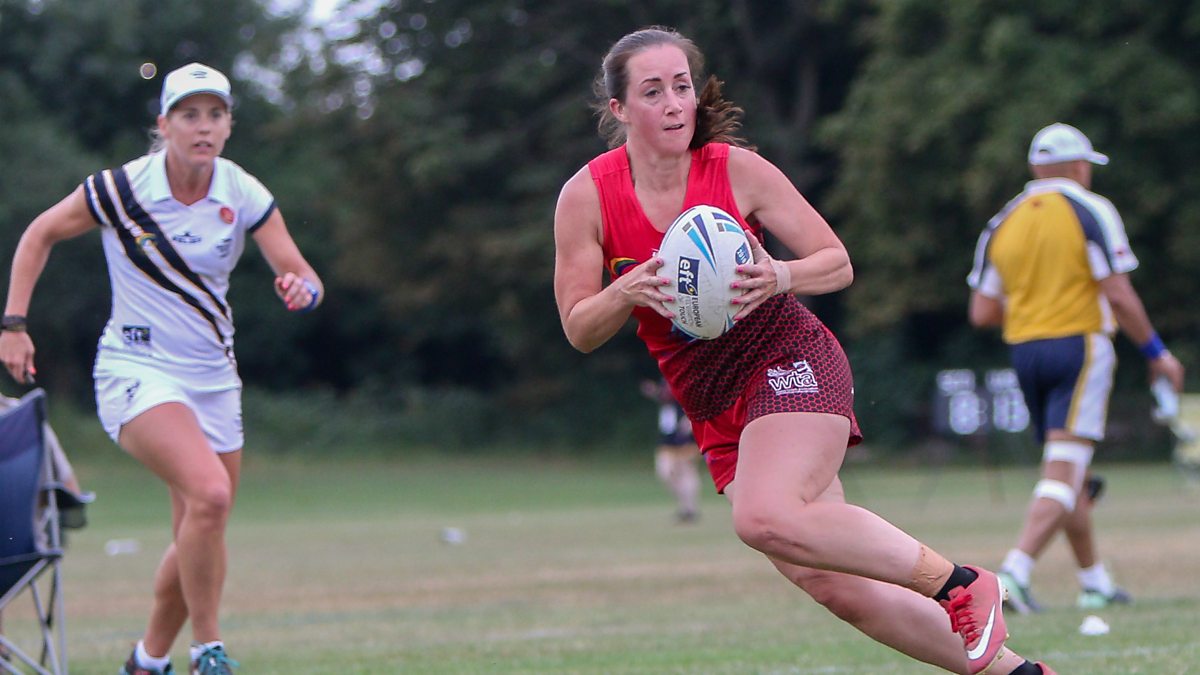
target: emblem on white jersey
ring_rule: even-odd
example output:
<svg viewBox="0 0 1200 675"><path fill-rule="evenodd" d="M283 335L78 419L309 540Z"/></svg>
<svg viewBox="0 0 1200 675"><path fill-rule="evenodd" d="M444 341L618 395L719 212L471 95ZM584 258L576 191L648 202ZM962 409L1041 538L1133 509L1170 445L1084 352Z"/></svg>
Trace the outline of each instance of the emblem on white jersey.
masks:
<svg viewBox="0 0 1200 675"><path fill-rule="evenodd" d="M805 359L793 362L790 366L778 367L772 367L767 370L767 381L776 395L818 393L819 386L812 368Z"/></svg>
<svg viewBox="0 0 1200 675"><path fill-rule="evenodd" d="M134 240L137 247L144 250L157 249L157 238L155 234L143 232L136 235L135 240Z"/></svg>
<svg viewBox="0 0 1200 675"><path fill-rule="evenodd" d="M200 243L203 239L199 236L194 234L189 231L182 232L184 233L174 235L171 237L172 241L183 244L191 244Z"/></svg>
<svg viewBox="0 0 1200 675"><path fill-rule="evenodd" d="M129 346L148 346L151 342L151 330L150 326L126 325L122 327L122 332L125 344Z"/></svg>
<svg viewBox="0 0 1200 675"><path fill-rule="evenodd" d="M227 224L233 224L235 217L234 210L227 206L222 206L219 211L219 215L223 222Z"/></svg>

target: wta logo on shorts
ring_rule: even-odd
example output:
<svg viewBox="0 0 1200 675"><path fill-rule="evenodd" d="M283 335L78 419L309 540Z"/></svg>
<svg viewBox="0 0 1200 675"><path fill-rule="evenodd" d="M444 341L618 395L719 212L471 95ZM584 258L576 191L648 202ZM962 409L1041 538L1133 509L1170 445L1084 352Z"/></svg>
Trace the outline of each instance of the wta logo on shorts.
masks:
<svg viewBox="0 0 1200 675"><path fill-rule="evenodd" d="M775 395L818 393L819 387L813 370L806 360L799 360L786 367L772 367L767 370L767 380Z"/></svg>

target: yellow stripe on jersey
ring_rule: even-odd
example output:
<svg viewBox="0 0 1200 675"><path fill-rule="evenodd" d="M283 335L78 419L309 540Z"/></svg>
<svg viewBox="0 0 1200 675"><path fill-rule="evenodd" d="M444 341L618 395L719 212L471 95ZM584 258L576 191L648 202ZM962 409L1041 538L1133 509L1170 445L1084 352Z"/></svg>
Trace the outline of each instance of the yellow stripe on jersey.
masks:
<svg viewBox="0 0 1200 675"><path fill-rule="evenodd" d="M1002 280L1006 300L1003 339L1009 343L1107 331L1099 285L1093 277L1088 259L1087 238L1078 216L1068 198L1057 192L1030 194L1014 208L996 229L988 246L987 256Z"/></svg>

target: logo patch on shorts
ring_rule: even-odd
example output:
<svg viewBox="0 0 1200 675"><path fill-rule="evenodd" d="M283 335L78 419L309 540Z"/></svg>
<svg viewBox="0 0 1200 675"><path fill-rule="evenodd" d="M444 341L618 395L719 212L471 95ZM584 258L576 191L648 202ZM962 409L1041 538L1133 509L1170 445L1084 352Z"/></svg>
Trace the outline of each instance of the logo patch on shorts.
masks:
<svg viewBox="0 0 1200 675"><path fill-rule="evenodd" d="M767 380L773 391L777 395L818 393L819 387L813 370L806 360L794 361L791 366L779 367L772 367L767 370Z"/></svg>
<svg viewBox="0 0 1200 675"><path fill-rule="evenodd" d="M140 387L140 380L135 380L129 385L125 389L126 404L131 403L137 392Z"/></svg>

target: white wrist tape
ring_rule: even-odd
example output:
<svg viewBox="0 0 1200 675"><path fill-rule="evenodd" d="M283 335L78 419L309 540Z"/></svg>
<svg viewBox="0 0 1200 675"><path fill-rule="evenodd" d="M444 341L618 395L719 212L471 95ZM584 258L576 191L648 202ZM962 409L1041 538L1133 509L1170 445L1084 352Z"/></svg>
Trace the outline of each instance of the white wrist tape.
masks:
<svg viewBox="0 0 1200 675"><path fill-rule="evenodd" d="M773 294L790 293L792 283L790 269L784 261L780 261L773 258L768 258L776 277L776 281L777 287Z"/></svg>

